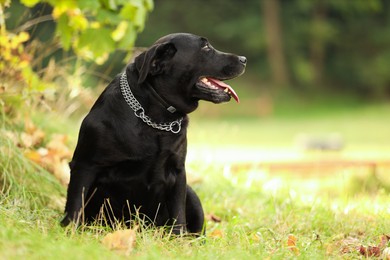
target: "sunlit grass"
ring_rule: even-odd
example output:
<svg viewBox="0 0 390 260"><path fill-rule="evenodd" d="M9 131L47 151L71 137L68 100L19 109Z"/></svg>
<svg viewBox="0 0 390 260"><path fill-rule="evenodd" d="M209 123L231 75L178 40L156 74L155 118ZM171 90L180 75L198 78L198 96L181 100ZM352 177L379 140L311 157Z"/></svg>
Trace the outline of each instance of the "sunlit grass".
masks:
<svg viewBox="0 0 390 260"><path fill-rule="evenodd" d="M389 111L382 108L377 112L369 108L353 113L326 117L295 120L291 118L237 119L213 121L201 120L195 116L191 122L189 133L189 149L187 166L188 180L200 196L207 216L207 236L202 240L186 237L174 238L167 236L162 229L149 229L141 228L137 234L136 245L129 257L144 259L283 259L297 257L303 259L354 258L361 257L356 250L343 254L341 244L345 238L352 237L364 245L377 245L380 234L390 234L390 224L388 217L390 213L388 183L389 166L383 165L373 169L370 165L322 166L318 162L344 159L382 161L389 159L390 121L383 120ZM1 167L0 232L0 258L9 259L21 258L44 259L58 258L93 259L127 258L121 251L109 251L100 241L111 230L103 227L85 227L77 230L71 227L63 229L58 225L63 209L65 190L51 175L25 158L23 152L2 135L0 162ZM337 131L341 133L346 144L342 150L330 152L318 151L305 151L295 145L295 136L304 131L310 133ZM65 119L57 121L49 115L54 121L47 121L38 116L36 120L38 125L50 132L57 132L63 129L68 133L73 146L77 137L77 127ZM286 246L288 234L294 234L297 238L298 256ZM279 165L273 168L272 164L281 162L310 163L305 167L289 167L292 165Z"/></svg>
<svg viewBox="0 0 390 260"><path fill-rule="evenodd" d="M237 117L226 120L203 120L198 116L205 116L196 112L190 117L192 118L189 130L190 145L207 144L211 146L222 147L230 146L262 148L275 147L294 147L296 138L300 134L308 134L317 135L335 133L340 134L344 141L347 149L353 149L390 150L390 120L386 119L390 112L390 105L367 105L351 110L340 111L323 115L313 116L306 116L297 114L297 117L254 117L250 119Z"/></svg>
<svg viewBox="0 0 390 260"><path fill-rule="evenodd" d="M206 210L222 217L222 223L209 223L209 228L212 235L213 230L220 229L226 238L234 244L240 244L242 236L231 235L232 230L241 230L248 241L242 246L256 244L256 251L259 255L280 256L286 257L290 254L285 245L288 233L295 234L299 239L299 245L302 255L325 258L326 255L341 256L338 248L333 248L334 244L345 237L354 236L360 238L362 244L367 243L378 244L378 237L390 231L388 225L388 216L390 209L388 202L390 196L382 188L371 194L362 192L354 193L350 191L350 180L342 176L332 176L328 178L303 178L292 172L289 176L271 175L256 169L232 172L221 165L220 169L205 170L204 182L200 189ZM219 175L212 175L216 171L220 171Z"/></svg>

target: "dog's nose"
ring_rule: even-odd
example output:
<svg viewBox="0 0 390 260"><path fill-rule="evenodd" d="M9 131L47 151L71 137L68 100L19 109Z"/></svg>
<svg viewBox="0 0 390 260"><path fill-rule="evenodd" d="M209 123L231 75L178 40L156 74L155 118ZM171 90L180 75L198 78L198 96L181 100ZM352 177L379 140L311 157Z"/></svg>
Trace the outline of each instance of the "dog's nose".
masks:
<svg viewBox="0 0 390 260"><path fill-rule="evenodd" d="M247 58L244 56L239 56L239 61L243 64L245 65L247 62Z"/></svg>

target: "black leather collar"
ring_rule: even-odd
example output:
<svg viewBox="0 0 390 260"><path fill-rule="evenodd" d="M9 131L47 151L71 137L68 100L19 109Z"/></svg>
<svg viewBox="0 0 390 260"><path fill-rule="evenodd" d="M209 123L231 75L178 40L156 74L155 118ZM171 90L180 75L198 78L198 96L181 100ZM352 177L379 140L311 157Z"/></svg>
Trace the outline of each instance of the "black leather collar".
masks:
<svg viewBox="0 0 390 260"><path fill-rule="evenodd" d="M147 84L152 94L154 95L161 105L163 105L166 109L168 111L173 114L174 113L178 110L173 106L168 104L164 98L160 96L154 88L154 87L149 84Z"/></svg>

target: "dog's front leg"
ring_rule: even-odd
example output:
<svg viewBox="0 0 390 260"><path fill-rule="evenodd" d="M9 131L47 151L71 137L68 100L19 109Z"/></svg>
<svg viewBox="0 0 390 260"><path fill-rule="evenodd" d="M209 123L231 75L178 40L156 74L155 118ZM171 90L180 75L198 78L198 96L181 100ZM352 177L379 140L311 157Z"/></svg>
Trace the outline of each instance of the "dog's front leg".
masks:
<svg viewBox="0 0 390 260"><path fill-rule="evenodd" d="M74 167L71 171L71 176L70 181L68 187L67 200L65 208L65 215L61 223L62 226L66 226L72 221L77 224L83 221L83 215L85 206L87 202L90 198L87 197L94 182L96 177L97 171L94 167Z"/></svg>
<svg viewBox="0 0 390 260"><path fill-rule="evenodd" d="M176 181L170 193L169 194L167 203L170 219L172 226L172 232L176 235L183 234L187 232L186 221L186 195L187 191L186 178L185 170L183 168L176 176Z"/></svg>

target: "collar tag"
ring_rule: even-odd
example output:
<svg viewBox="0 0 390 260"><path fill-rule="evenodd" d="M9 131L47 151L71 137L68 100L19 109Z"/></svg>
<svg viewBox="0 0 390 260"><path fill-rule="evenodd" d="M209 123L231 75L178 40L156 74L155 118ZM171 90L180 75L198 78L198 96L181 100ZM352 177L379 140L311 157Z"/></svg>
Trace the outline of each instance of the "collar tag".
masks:
<svg viewBox="0 0 390 260"><path fill-rule="evenodd" d="M175 113L176 112L176 108L172 106L170 106L167 108L167 112L168 111L171 113Z"/></svg>

